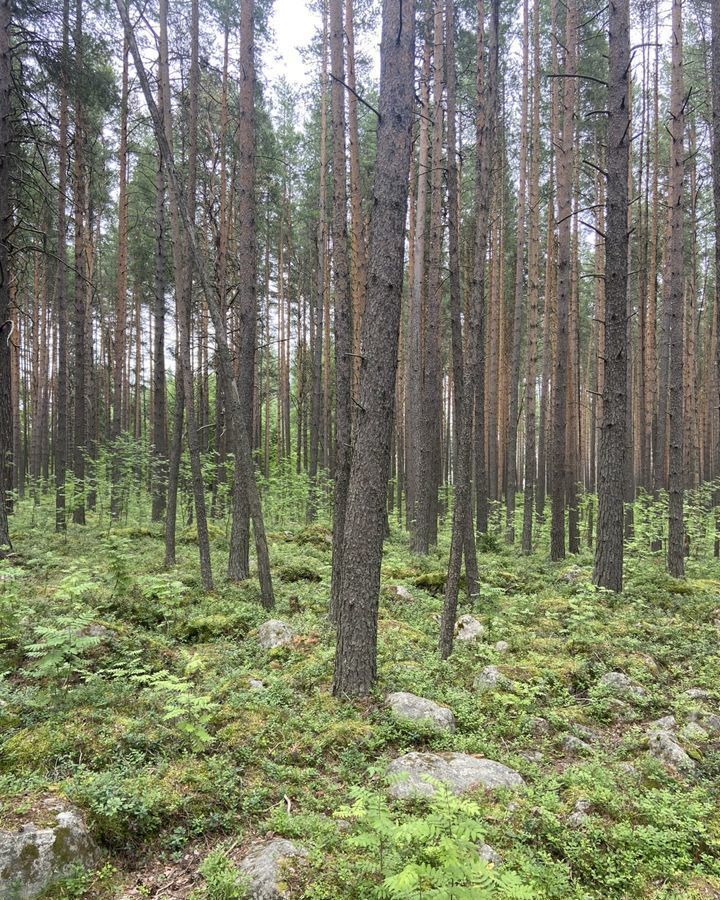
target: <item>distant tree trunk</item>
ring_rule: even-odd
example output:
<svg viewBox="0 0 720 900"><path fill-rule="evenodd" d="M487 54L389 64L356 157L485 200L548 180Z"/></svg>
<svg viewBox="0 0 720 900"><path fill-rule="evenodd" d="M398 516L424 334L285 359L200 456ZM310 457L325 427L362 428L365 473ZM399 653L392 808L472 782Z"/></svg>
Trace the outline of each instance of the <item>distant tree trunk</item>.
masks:
<svg viewBox="0 0 720 900"><path fill-rule="evenodd" d="M684 533L683 510L684 481L683 462L683 391L684 369L683 327L684 275L683 251L684 245L683 200L684 159L684 110L682 8L682 0L672 0L672 46L670 120L669 128L671 137L669 191L670 227L668 260L669 346L669 424L668 428L669 456L668 490L669 498L668 571L674 577L684 577Z"/></svg>
<svg viewBox="0 0 720 900"><path fill-rule="evenodd" d="M369 249L369 274L366 313L363 323L360 408L358 414L355 452L352 459L344 537L343 564L333 691L336 696L369 694L376 675L378 600L393 417L404 260L404 246L413 109L415 0L383 0L378 136Z"/></svg>
<svg viewBox="0 0 720 900"><path fill-rule="evenodd" d="M430 160L430 63L432 52L429 25L426 21L419 100L420 116L418 143L417 186L415 193L415 208L410 208L410 215L414 217L411 280L408 294L407 371L405 382L405 400L406 430L408 441L406 458L407 480L406 518L411 535L411 547L415 546L415 537L419 491L420 448L422 441L422 322L426 290L425 271L425 219L427 211L428 168Z"/></svg>
<svg viewBox="0 0 720 900"><path fill-rule="evenodd" d="M8 462L12 459L13 431L11 396L11 359L10 336L11 329L9 243L12 226L12 207L10 193L11 99L12 82L10 40L11 18L11 0L0 0L0 558L11 546L7 505L8 494L12 487L12 476Z"/></svg>
<svg viewBox="0 0 720 900"><path fill-rule="evenodd" d="M85 222L86 208L86 177L84 157L84 115L80 91L76 86L74 101L75 111L73 200L74 204L74 254L75 266L74 289L74 359L73 363L74 381L74 453L73 466L75 479L73 497L73 522L85 525L85 459L87 451L86 364L87 341L86 336L86 286L87 268L86 264L85 229L91 223ZM76 18L74 32L76 71L81 71L83 65L82 0L76 0Z"/></svg>
<svg viewBox="0 0 720 900"><path fill-rule="evenodd" d="M415 553L424 554L437 543L438 494L441 470L442 395L441 330L442 273L441 269L443 234L442 220L443 206L443 111L444 61L443 0L434 0L433 53L433 96L432 165L430 175L430 202L427 289L423 327L424 345L422 378L418 481L416 489L416 522L413 534L412 548Z"/></svg>
<svg viewBox="0 0 720 900"><path fill-rule="evenodd" d="M351 259L351 284L353 319L353 394L357 395L359 387L360 355L361 351L360 342L362 317L364 312L367 274L367 249L362 207L360 163L360 149L358 123L358 108L356 75L353 0L345 0L345 27L347 67L348 136L350 185L351 237L352 254Z"/></svg>
<svg viewBox="0 0 720 900"><path fill-rule="evenodd" d="M59 122L58 147L58 261L55 303L57 311L57 351L55 397L56 425L54 445L55 491L55 529L59 532L66 531L66 474L68 447L68 434L67 409L69 401L67 356L68 350L68 312L67 307L66 234L67 156L68 132L68 100L67 85L69 58L69 0L63 0L62 43L60 69Z"/></svg>
<svg viewBox="0 0 720 900"><path fill-rule="evenodd" d="M240 28L240 71L241 75L238 138L238 221L237 254L241 273L236 304L239 315L238 370L238 385L243 403L243 412L248 439L252 444L254 380L257 321L257 258L255 224L256 209L255 196L255 97L254 28L253 24L254 0L242 0ZM246 485L243 481L239 465L236 461L233 495L233 519L227 577L237 582L249 576L249 532L250 516Z"/></svg>
<svg viewBox="0 0 720 900"><path fill-rule="evenodd" d="M520 364L523 318L526 224L527 142L529 63L529 17L528 0L523 0L522 49L522 79L520 117L519 176L517 223L516 230L515 288L512 333L512 353L510 370L506 452L505 459L506 537L509 544L515 541L515 512L517 484L517 461L518 401L520 385Z"/></svg>
<svg viewBox="0 0 720 900"><path fill-rule="evenodd" d="M553 397L552 442L552 497L551 558L556 561L565 558L565 496L567 477L567 420L569 325L572 283L571 261L572 257L572 242L571 238L573 167L574 116L576 95L577 51L577 8L575 0L570 0L566 13L564 74L563 83L563 122L556 153L557 167L558 243L557 335Z"/></svg>
<svg viewBox="0 0 720 900"><path fill-rule="evenodd" d="M333 528L333 551L330 617L336 624L339 614L340 588L343 569L342 558L344 543L343 539L351 461L352 347L352 315L348 253L345 133L346 129L345 104L345 70L343 52L343 0L329 0L331 72L332 77L331 103L333 201L331 227L335 295L334 324L335 350L335 466Z"/></svg>
<svg viewBox="0 0 720 900"><path fill-rule="evenodd" d="M537 403L536 384L539 287L540 195L540 63L540 0L534 0L532 102L530 152L528 262L528 328L525 397L525 453L522 551L528 555L532 549L532 541L534 506L534 494L537 472L536 445L536 409Z"/></svg>
<svg viewBox="0 0 720 900"><path fill-rule="evenodd" d="M320 145L319 202L317 233L317 265L315 299L312 308L314 314L312 348L312 389L310 423L310 460L309 471L310 491L306 518L309 523L316 519L319 500L319 487L320 443L322 428L322 373L324 313L326 289L327 225L326 221L327 199L327 54L327 9L324 1L322 14L323 20L320 87Z"/></svg>
<svg viewBox="0 0 720 900"><path fill-rule="evenodd" d="M114 444L112 451L113 456L111 478L111 518L119 519L121 508L120 488L122 453L119 444L122 429L123 411L123 392L125 357L125 342L127 307L128 269L128 206L127 187L128 165L128 53L127 42L124 40L122 58L122 81L119 126L120 130L118 160L119 168L117 290L115 317L115 326L113 382L112 423L111 437Z"/></svg>
<svg viewBox="0 0 720 900"><path fill-rule="evenodd" d="M599 450L598 505L597 538L593 579L596 585L618 592L622 590L624 527L623 523L626 440L627 380L627 360L628 218L628 190L630 123L629 93L630 49L629 0L611 0L608 35L609 45L608 122L607 149L607 206L605 251L604 384Z"/></svg>
<svg viewBox="0 0 720 900"><path fill-rule="evenodd" d="M493 154L498 103L497 99L499 27L499 0L491 0L491 16L489 32L487 85L484 84L484 0L477 0L476 57L476 90L478 101L478 114L476 124L476 144L474 266L471 285L471 303L475 305L477 320L477 354L474 373L475 395L475 461L476 519L478 532L485 533L488 527L488 477L485 448L486 436L485 413L485 307L486 259L491 222L490 215L492 196Z"/></svg>
<svg viewBox="0 0 720 900"><path fill-rule="evenodd" d="M166 278L165 237L165 180L162 156L158 155L156 166L155 191L155 236L153 315L154 324L153 343L152 445L152 472L151 479L152 501L151 521L162 521L167 505L167 476L168 472L167 447L165 344L165 300ZM158 104L162 110L164 104L162 93L162 80L158 82Z"/></svg>

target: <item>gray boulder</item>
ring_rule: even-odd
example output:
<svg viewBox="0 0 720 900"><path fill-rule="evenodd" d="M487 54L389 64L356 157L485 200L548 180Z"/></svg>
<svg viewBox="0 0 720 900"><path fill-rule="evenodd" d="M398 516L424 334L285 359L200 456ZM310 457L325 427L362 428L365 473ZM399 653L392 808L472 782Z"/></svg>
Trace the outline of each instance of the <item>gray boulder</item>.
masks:
<svg viewBox="0 0 720 900"><path fill-rule="evenodd" d="M79 812L65 805L58 798L48 798L34 808L32 818L43 824L30 821L14 829L0 830L0 900L24 900L35 897L59 880L72 874L76 866L93 869L98 859L98 851Z"/></svg>
<svg viewBox="0 0 720 900"><path fill-rule="evenodd" d="M592 811L592 803L586 799L578 799L575 804L567 820L570 825L577 827L583 824L588 819L590 814Z"/></svg>
<svg viewBox="0 0 720 900"><path fill-rule="evenodd" d="M649 734L649 747L650 753L673 770L680 772L689 772L695 769L695 763L680 745L671 733L664 731L659 731Z"/></svg>
<svg viewBox="0 0 720 900"><path fill-rule="evenodd" d="M612 671L607 673L601 677L598 683L601 688L607 693L615 697L626 700L639 699L645 697L645 690L639 685L634 682L624 673L616 671Z"/></svg>
<svg viewBox="0 0 720 900"><path fill-rule="evenodd" d="M465 642L471 642L482 638L486 628L475 618L467 613L458 619L455 626L455 640Z"/></svg>
<svg viewBox="0 0 720 900"><path fill-rule="evenodd" d="M428 699L406 692L396 692L388 695L387 703L394 715L403 720L415 722L428 722L438 729L455 732L455 718L452 710L445 706L440 705Z"/></svg>
<svg viewBox="0 0 720 900"><path fill-rule="evenodd" d="M504 788L517 789L524 785L524 780L516 771L498 762L462 753L427 753L411 752L394 760L387 769L392 780L390 795L401 800L419 796L432 797L436 791L436 785L432 782L438 782L446 786L454 793L459 795L478 788L493 790Z"/></svg>
<svg viewBox="0 0 720 900"><path fill-rule="evenodd" d="M414 598L410 591L404 585L395 585L387 588L387 593L391 598L405 602L411 602Z"/></svg>
<svg viewBox="0 0 720 900"><path fill-rule="evenodd" d="M592 752L592 746L581 739L573 735L566 735L562 738L561 743L562 749L567 753L571 755L584 755Z"/></svg>
<svg viewBox="0 0 720 900"><path fill-rule="evenodd" d="M307 857L306 851L289 840L278 838L257 845L239 862L239 870L246 880L248 896L253 900L277 900L289 896L284 879L284 871L289 860Z"/></svg>
<svg viewBox="0 0 720 900"><path fill-rule="evenodd" d="M508 678L502 674L496 666L490 665L483 668L479 675L474 679L473 688L481 693L488 692L497 689L504 689L510 687L510 682Z"/></svg>
<svg viewBox="0 0 720 900"><path fill-rule="evenodd" d="M696 722L691 721L685 724L679 731L679 736L685 741L694 742L692 743L707 741L710 735L708 731L703 726Z"/></svg>
<svg viewBox="0 0 720 900"><path fill-rule="evenodd" d="M711 691L701 688L696 687L688 689L683 694L690 699L697 700L706 700L712 697Z"/></svg>
<svg viewBox="0 0 720 900"><path fill-rule="evenodd" d="M647 730L649 733L661 731L668 732L674 731L677 723L674 715L668 715L650 723Z"/></svg>
<svg viewBox="0 0 720 900"><path fill-rule="evenodd" d="M483 843L478 846L478 856L485 862L495 867L501 866L503 862L501 855L490 845L486 843Z"/></svg>
<svg viewBox="0 0 720 900"><path fill-rule="evenodd" d="M495 643L494 650L495 648L496 652L503 653L507 652L511 648L508 642L504 640L501 640Z"/></svg>
<svg viewBox="0 0 720 900"><path fill-rule="evenodd" d="M550 723L544 717L538 716L534 716L529 720L530 730L534 737L541 737L550 734L551 730Z"/></svg>
<svg viewBox="0 0 720 900"><path fill-rule="evenodd" d="M291 626L280 620L273 619L266 622L259 627L257 634L259 644L265 649L268 650L288 645L292 640L295 633Z"/></svg>
<svg viewBox="0 0 720 900"><path fill-rule="evenodd" d="M697 723L704 729L711 734L716 735L720 735L720 716L713 713L692 712L689 717L690 722Z"/></svg>

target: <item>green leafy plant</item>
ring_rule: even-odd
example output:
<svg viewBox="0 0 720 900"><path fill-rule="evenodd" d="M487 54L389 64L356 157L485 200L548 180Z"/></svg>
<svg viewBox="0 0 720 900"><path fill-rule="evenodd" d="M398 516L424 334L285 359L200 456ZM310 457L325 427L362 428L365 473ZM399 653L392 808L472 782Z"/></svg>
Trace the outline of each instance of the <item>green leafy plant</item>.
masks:
<svg viewBox="0 0 720 900"><path fill-rule="evenodd" d="M534 892L512 873L499 873L479 856L478 845L483 840L485 829L479 805L473 801L456 796L443 786L438 786L434 797L417 812L399 816L391 810L384 796L361 787L352 789L353 804L339 808L336 816L354 821L355 829L348 842L359 852L358 866L375 882L373 896L395 900L414 900L419 897L437 900L484 900L488 898L502 897L519 899L535 897Z"/></svg>
<svg viewBox="0 0 720 900"><path fill-rule="evenodd" d="M188 740L193 751L200 752L215 740L208 732L206 727L216 706L209 695L196 694L193 682L180 678L165 670L159 672L132 676L132 680L144 686L152 693L160 696L164 709L163 721L174 725L177 730Z"/></svg>
<svg viewBox="0 0 720 900"><path fill-rule="evenodd" d="M243 900L248 896L240 873L223 848L216 848L206 856L198 870L205 882L203 890L193 892L193 900Z"/></svg>
<svg viewBox="0 0 720 900"><path fill-rule="evenodd" d="M65 686L72 674L82 674L86 672L82 659L86 652L100 643L101 637L87 633L87 629L97 617L92 611L72 615L58 616L53 624L35 626L35 640L24 647L27 656L35 660L33 675L39 678L63 679Z"/></svg>

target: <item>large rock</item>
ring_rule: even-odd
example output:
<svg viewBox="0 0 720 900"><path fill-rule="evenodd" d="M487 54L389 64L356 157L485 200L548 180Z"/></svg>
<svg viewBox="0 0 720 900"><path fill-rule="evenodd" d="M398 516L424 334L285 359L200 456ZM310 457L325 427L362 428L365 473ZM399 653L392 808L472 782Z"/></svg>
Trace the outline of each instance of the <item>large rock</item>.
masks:
<svg viewBox="0 0 720 900"><path fill-rule="evenodd" d="M483 637L485 630L484 626L475 618L468 613L459 617L455 626L455 637L457 641L470 642L478 640Z"/></svg>
<svg viewBox="0 0 720 900"><path fill-rule="evenodd" d="M427 722L440 730L455 731L455 718L452 710L445 706L440 705L428 699L406 692L395 692L387 696L387 704L395 715L401 719L414 722L418 721Z"/></svg>
<svg viewBox="0 0 720 900"><path fill-rule="evenodd" d="M294 630L286 623L280 620L273 619L266 622L259 627L257 633L258 641L263 648L268 650L287 645L291 642L294 636Z"/></svg>
<svg viewBox="0 0 720 900"><path fill-rule="evenodd" d="M35 897L57 881L72 874L76 867L93 868L98 859L98 851L79 812L63 804L56 798L47 798L34 807L30 820L14 829L0 830L0 900L24 900Z"/></svg>
<svg viewBox="0 0 720 900"><path fill-rule="evenodd" d="M679 744L672 733L665 731L658 731L650 734L648 740L650 753L671 768L679 772L689 772L695 768L695 763Z"/></svg>
<svg viewBox="0 0 720 900"><path fill-rule="evenodd" d="M394 760L388 768L388 774L393 780L390 789L390 795L401 800L419 796L432 797L436 791L436 783L441 783L458 795L479 788L494 790L502 788L517 789L524 785L524 780L516 771L498 762L462 753L427 753L411 752Z"/></svg>
<svg viewBox="0 0 720 900"><path fill-rule="evenodd" d="M598 683L604 690L604 691L612 696L627 700L630 699L639 699L645 696L645 690L640 686L634 682L624 673L616 671L612 671L607 673L601 677Z"/></svg>
<svg viewBox="0 0 720 900"><path fill-rule="evenodd" d="M288 862L294 858L304 858L308 855L304 849L285 839L277 838L257 845L240 861L239 868L247 883L247 889L249 900L279 900L289 895L284 877Z"/></svg>

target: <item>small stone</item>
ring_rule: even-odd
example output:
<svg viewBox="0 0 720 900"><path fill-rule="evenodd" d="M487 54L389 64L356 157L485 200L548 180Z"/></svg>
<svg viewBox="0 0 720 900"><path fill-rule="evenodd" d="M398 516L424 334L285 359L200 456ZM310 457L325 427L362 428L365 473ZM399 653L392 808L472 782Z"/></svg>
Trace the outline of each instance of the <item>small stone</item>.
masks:
<svg viewBox="0 0 720 900"><path fill-rule="evenodd" d="M520 751L519 755L523 758L532 763L541 763L544 758L542 752L535 750L523 750L525 751Z"/></svg>
<svg viewBox="0 0 720 900"><path fill-rule="evenodd" d="M629 777L637 778L639 773L636 767L633 763L626 761L619 763L617 767L619 772Z"/></svg>
<svg viewBox="0 0 720 900"><path fill-rule="evenodd" d="M510 684L509 680L502 674L496 666L490 665L483 668L481 672L475 679L473 683L473 688L477 691L482 693L498 689L507 688Z"/></svg>
<svg viewBox="0 0 720 900"><path fill-rule="evenodd" d="M616 697L623 699L638 699L645 696L645 690L634 682L624 673L616 671L612 671L607 673L601 677L598 683L606 692Z"/></svg>
<svg viewBox="0 0 720 900"><path fill-rule="evenodd" d="M680 772L692 771L695 767L695 763L677 742L674 736L670 732L659 731L651 734L649 738L649 747L651 754L671 768Z"/></svg>
<svg viewBox="0 0 720 900"><path fill-rule="evenodd" d="M466 642L471 642L482 638L486 628L475 618L468 614L464 614L458 619L455 626L455 636L456 640Z"/></svg>
<svg viewBox="0 0 720 900"><path fill-rule="evenodd" d="M550 734L551 730L551 726L547 719L536 715L529 720L530 730L534 737L541 737Z"/></svg>
<svg viewBox="0 0 720 900"><path fill-rule="evenodd" d="M575 804L567 820L569 824L576 827L581 825L588 819L592 809L592 805L590 801L585 799L578 799Z"/></svg>
<svg viewBox="0 0 720 900"><path fill-rule="evenodd" d="M583 571L578 565L573 565L563 573L562 580L570 584L577 582L583 575Z"/></svg>
<svg viewBox="0 0 720 900"><path fill-rule="evenodd" d="M259 627L257 634L259 643L264 649L268 650L288 645L292 640L294 636L294 630L286 623L280 620L273 619L266 622Z"/></svg>
<svg viewBox="0 0 720 900"><path fill-rule="evenodd" d="M387 590L387 594L394 599L405 602L411 602L414 598L410 591L404 585L395 585L389 587Z"/></svg>
<svg viewBox="0 0 720 900"><path fill-rule="evenodd" d="M679 730L679 737L690 742L701 742L706 741L709 737L709 732L699 724L695 722L688 722Z"/></svg>
<svg viewBox="0 0 720 900"><path fill-rule="evenodd" d="M691 688L685 691L684 694L687 697L693 700L704 700L711 699L712 695L711 692L705 689L699 688Z"/></svg>
<svg viewBox="0 0 720 900"><path fill-rule="evenodd" d="M304 849L285 839L278 838L257 845L239 862L239 869L248 881L248 897L252 900L279 900L289 896L287 887L283 882L283 870L287 861L296 858L304 858L308 855Z"/></svg>
<svg viewBox="0 0 720 900"><path fill-rule="evenodd" d="M446 785L452 792L459 795L478 788L493 790L502 788L517 789L524 785L524 780L516 771L498 762L462 753L427 753L411 752L393 760L388 768L388 774L393 780L390 789L390 795L401 800L416 797L432 797L436 791L436 782Z"/></svg>
<svg viewBox="0 0 720 900"><path fill-rule="evenodd" d="M455 718L452 710L445 706L440 705L428 699L406 692L395 692L387 696L387 704L397 717L406 721L419 722L426 722L439 729L451 732L455 731Z"/></svg>
<svg viewBox="0 0 720 900"><path fill-rule="evenodd" d="M264 682L258 679L250 678L248 681L248 685L250 690L257 691L264 690L265 686Z"/></svg>
<svg viewBox="0 0 720 900"><path fill-rule="evenodd" d="M511 648L508 642L504 640L499 640L495 645L494 649L500 653L504 653L506 652Z"/></svg>
<svg viewBox="0 0 720 900"><path fill-rule="evenodd" d="M563 750L569 754L574 755L583 755L592 752L592 748L589 744L573 735L565 735L562 739L561 743Z"/></svg>
<svg viewBox="0 0 720 900"><path fill-rule="evenodd" d="M0 898L14 898L25 900L35 897L59 880L70 875L76 866L92 869L98 859L98 851L88 832L87 827L79 812L64 805L56 798L47 798L36 806L35 814L55 821L52 825L36 825L32 820L14 830L0 830Z"/></svg>
<svg viewBox="0 0 720 900"><path fill-rule="evenodd" d="M478 856L485 862L495 867L500 867L503 862L501 855L490 845L486 843L484 843L478 846Z"/></svg>

